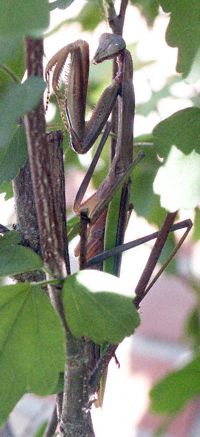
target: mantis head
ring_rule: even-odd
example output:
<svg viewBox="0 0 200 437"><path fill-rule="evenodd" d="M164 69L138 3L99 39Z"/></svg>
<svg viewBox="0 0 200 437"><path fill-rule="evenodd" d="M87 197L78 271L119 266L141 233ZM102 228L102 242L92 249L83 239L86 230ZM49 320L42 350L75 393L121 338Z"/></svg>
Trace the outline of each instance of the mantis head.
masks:
<svg viewBox="0 0 200 437"><path fill-rule="evenodd" d="M120 35L108 33L105 33L101 35L98 48L95 54L93 59L93 63L96 64L108 59L112 59L120 54L126 47L125 41L124 40Z"/></svg>

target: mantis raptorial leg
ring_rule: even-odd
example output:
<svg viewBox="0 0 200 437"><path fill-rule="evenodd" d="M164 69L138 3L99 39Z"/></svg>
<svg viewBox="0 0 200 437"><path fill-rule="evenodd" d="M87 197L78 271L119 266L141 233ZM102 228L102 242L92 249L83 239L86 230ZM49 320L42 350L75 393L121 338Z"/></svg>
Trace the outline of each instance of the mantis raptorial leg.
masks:
<svg viewBox="0 0 200 437"><path fill-rule="evenodd" d="M83 204L83 208L87 208L91 222L95 222L111 199L117 183L123 178L127 171L127 177L131 170L132 162L132 145L133 137L132 130L134 110L134 96L132 82L133 68L130 54L125 48L125 43L122 37L118 35L105 33L101 36L98 48L93 60L96 64L102 62L107 59L117 58L118 66L118 71L110 86L107 87L101 96L95 108L89 121L85 123L85 113L89 66L89 51L88 44L84 41L79 40L63 48L57 53L52 58L47 65L46 70L46 78L49 85L49 77L51 69L54 68L52 79L52 85L68 129L70 134L70 141L73 148L79 153L85 153L91 148L106 122L109 116L118 95L122 96L118 103L120 107L119 112L119 127L117 137L117 142L116 153L108 176L94 195ZM71 58L65 82L65 90L64 97L62 91L59 86L62 72L69 57ZM81 202L85 188L85 179L76 197L74 208L77 213L82 207ZM91 175L91 168L88 173Z"/></svg>
<svg viewBox="0 0 200 437"><path fill-rule="evenodd" d="M52 86L56 96L60 109L62 117L70 135L70 143L76 152L82 154L87 152L93 145L103 128L110 114L117 97L120 87L121 77L118 73L110 85L105 89L92 113L90 120L85 122L86 101L88 84L89 66L89 47L86 41L78 40L73 43L69 44L61 49L52 57L48 63L45 71L45 75L48 85L48 92L50 89L50 71L54 69L52 77ZM125 49L125 42L119 35L103 34L103 38L101 38L99 48L93 61L95 63L101 62L106 59L111 59L119 55ZM66 76L63 80L64 91L61 86L63 70Z"/></svg>

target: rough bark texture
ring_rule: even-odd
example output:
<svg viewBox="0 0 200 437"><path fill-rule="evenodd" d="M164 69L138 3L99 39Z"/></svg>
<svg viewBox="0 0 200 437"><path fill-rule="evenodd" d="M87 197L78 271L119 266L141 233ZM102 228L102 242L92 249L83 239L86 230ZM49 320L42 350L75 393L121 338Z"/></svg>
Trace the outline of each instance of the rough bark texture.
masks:
<svg viewBox="0 0 200 437"><path fill-rule="evenodd" d="M17 223L17 229L20 233L23 244L31 247L35 252L40 253L40 247L39 232L36 211L32 183L30 169L29 161L27 161L26 165L21 169L18 175L14 180L13 184L13 188L15 200L15 204Z"/></svg>
<svg viewBox="0 0 200 437"><path fill-rule="evenodd" d="M16 227L20 234L22 244L31 248L37 253L41 255L40 242L39 231L36 212L33 190L30 168L29 160L21 170L13 182L13 190L15 199L16 221ZM35 270L37 271L24 273L19 275L15 275L15 280L21 282L28 281L32 281L37 282L45 279L45 276L43 272L39 270Z"/></svg>
<svg viewBox="0 0 200 437"><path fill-rule="evenodd" d="M84 339L81 340L72 338L68 347L68 358L66 368L66 386L64 391L63 406L62 419L60 425L60 436L65 437L95 437L91 417L90 410L88 404L89 399L88 386L88 373L89 365L88 367L87 344Z"/></svg>

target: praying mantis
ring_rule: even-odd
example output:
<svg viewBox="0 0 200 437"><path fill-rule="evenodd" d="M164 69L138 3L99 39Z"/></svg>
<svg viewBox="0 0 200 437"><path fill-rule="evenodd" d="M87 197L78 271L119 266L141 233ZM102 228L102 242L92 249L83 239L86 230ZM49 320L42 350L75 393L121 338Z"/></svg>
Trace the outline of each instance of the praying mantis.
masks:
<svg viewBox="0 0 200 437"><path fill-rule="evenodd" d="M143 156L140 152L133 161L133 130L135 103L133 84L133 65L131 56L122 37L116 34L105 33L100 36L98 48L93 59L93 63L97 64L109 59L117 60L117 72L111 83L103 92L91 115L89 121L85 121L86 104L89 69L89 47L86 41L78 40L65 46L52 57L46 66L45 75L48 86L48 99L50 92L50 73L53 68L52 87L57 99L63 121L69 133L71 146L78 154L83 154L89 151L105 126L105 129L101 140L88 171L77 193L74 204L74 209L77 214L86 209L91 226L98 221L112 199L115 192L124 185L125 199L124 203L119 205L123 207L125 217L128 210L128 194L130 183L130 173ZM117 100L118 104L118 127L115 154L108 175L94 194L87 201L82 202L85 193L103 147L110 132L110 124L106 122ZM64 87L60 86L63 69L65 70ZM122 229L121 241L119 238L117 244L122 244L125 229ZM169 231L174 221L170 220Z"/></svg>
<svg viewBox="0 0 200 437"><path fill-rule="evenodd" d="M96 64L108 59L116 59L118 67L117 73L112 82L103 92L93 112L89 121L85 122L85 114L89 67L89 49L88 45L85 41L79 40L62 48L59 52L54 55L47 65L46 70L46 79L48 84L50 71L54 67L52 82L52 86L56 96L63 120L69 132L71 145L74 150L78 153L86 153L93 145L106 123L118 96L119 114L119 118L116 151L108 176L93 196L82 203L82 200L102 148L110 132L110 127L108 125L93 160L88 172L77 194L74 204L74 208L75 212L79 212L81 208L87 209L89 218L91 224L95 223L110 201L119 184L126 180L133 167L137 163L132 159L133 129L134 109L135 105L132 79L133 75L133 68L131 56L122 37L114 34L105 33L100 37L99 46L94 56L93 62ZM67 71L64 95L62 90L59 86L61 74L66 62L70 57L70 62Z"/></svg>
<svg viewBox="0 0 200 437"><path fill-rule="evenodd" d="M105 89L92 113L90 120L86 122L85 117L89 67L89 47L85 41L79 40L66 46L57 52L47 64L45 76L48 84L48 91L50 87L50 72L54 68L52 79L52 86L57 99L63 121L69 133L71 146L79 154L86 153L92 146L105 127L101 140L88 171L78 191L74 204L74 209L77 214L86 209L91 226L96 225L104 226L104 212L110 203L111 209L106 220L113 219L112 206L112 199L116 192L120 191L119 209L123 210L124 225L120 225L119 217L115 217L117 232L119 228L120 237L114 242L113 246L118 246L121 254L125 248L122 244L127 220L129 199L130 177L133 168L143 156L141 152L133 160L133 131L135 103L133 84L133 66L131 56L122 37L118 35L105 33L101 36L98 48L92 61L96 64L108 59L115 59L117 63L117 72L110 85ZM109 135L111 128L107 120L117 100L118 104L118 125L115 154L108 175L94 194L87 201L82 201L102 149ZM135 291L136 295L134 302L135 306L139 309L140 302L167 265L168 260L149 285L151 276L167 238L169 232L176 230L176 225L172 225L177 213L169 213L166 218L161 231L152 236L156 241ZM102 376L103 362L100 357L96 368L94 363L92 377L94 381L99 380L99 371ZM170 259L174 256L192 226L191 221L183 223L179 227L187 227L187 230L177 246L174 250ZM67 61L69 61L63 89L60 85L62 72L65 67ZM116 349L111 344L106 353L111 358ZM135 246L151 239L150 235L133 244ZM107 256L108 252L102 252L96 263ZM120 255L114 248L108 256ZM103 235L102 230L95 230L98 241L98 231L101 239ZM84 267L89 267L93 264L87 259ZM94 392L98 387L98 383L94 382ZM119 274L118 265L113 274ZM87 252L91 253L87 246Z"/></svg>

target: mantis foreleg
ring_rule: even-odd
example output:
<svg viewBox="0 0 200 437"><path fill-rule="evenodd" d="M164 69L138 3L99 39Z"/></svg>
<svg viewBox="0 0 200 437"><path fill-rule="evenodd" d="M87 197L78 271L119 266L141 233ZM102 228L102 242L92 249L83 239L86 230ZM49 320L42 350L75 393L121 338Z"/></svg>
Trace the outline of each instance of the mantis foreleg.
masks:
<svg viewBox="0 0 200 437"><path fill-rule="evenodd" d="M105 89L92 113L90 120L86 122L85 119L86 103L89 69L89 47L86 41L78 40L64 47L55 54L48 63L45 72L45 76L49 87L49 83L50 71L54 68L52 79L52 86L56 96L65 125L69 132L71 145L75 151L81 154L87 152L93 145L105 124L109 116L117 97L119 91L121 78L120 75L116 75L111 84ZM93 61L95 63L118 56L125 47L125 43L123 39L117 35L107 34L103 34L100 40L100 44ZM62 78L63 69L66 74L63 83L63 90L60 85Z"/></svg>

